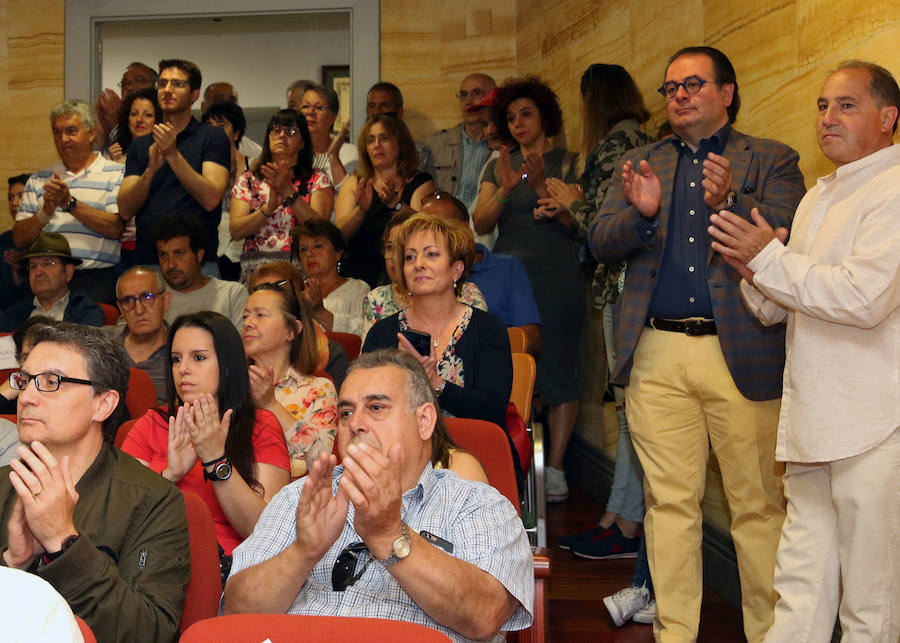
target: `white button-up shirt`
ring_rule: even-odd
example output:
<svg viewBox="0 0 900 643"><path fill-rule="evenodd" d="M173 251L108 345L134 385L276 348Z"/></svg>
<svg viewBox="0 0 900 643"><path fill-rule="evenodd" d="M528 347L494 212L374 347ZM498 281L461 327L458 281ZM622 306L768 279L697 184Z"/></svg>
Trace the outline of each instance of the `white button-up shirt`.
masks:
<svg viewBox="0 0 900 643"><path fill-rule="evenodd" d="M900 145L894 145L846 165L818 181L799 204L787 248L775 239L747 264L755 274L753 286L743 281L740 289L749 308L765 325L787 320L786 361L776 454L778 461L801 462L828 462L864 453L877 446L900 426Z"/></svg>

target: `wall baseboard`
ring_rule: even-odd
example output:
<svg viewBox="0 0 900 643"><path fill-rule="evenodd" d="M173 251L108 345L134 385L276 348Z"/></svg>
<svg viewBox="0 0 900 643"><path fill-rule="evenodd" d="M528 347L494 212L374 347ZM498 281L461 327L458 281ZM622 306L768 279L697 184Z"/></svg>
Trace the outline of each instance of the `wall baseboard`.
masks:
<svg viewBox="0 0 900 643"><path fill-rule="evenodd" d="M703 528L703 558L704 582L739 610L741 606L741 596L735 550L730 535L719 528L704 521ZM610 491L614 470L614 460L576 433L571 439L566 455L565 468L569 483L587 491L597 502L604 506Z"/></svg>

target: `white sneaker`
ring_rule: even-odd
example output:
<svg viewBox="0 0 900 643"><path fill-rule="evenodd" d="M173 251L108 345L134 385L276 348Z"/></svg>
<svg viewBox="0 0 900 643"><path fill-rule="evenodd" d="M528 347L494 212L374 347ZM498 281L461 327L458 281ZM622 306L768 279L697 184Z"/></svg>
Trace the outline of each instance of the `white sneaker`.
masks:
<svg viewBox="0 0 900 643"><path fill-rule="evenodd" d="M548 465L545 469L545 483L546 501L550 503L560 503L567 500L568 492L568 487L566 482L565 475L563 471Z"/></svg>
<svg viewBox="0 0 900 643"><path fill-rule="evenodd" d="M632 621L643 624L652 624L656 618L657 612L657 605L655 599L651 599L647 606L645 608L638 611L632 616Z"/></svg>
<svg viewBox="0 0 900 643"><path fill-rule="evenodd" d="M646 608L650 601L649 591L644 587L637 587L631 586L620 590L611 596L603 597L603 602L606 607L616 626L621 627L628 621L638 612Z"/></svg>

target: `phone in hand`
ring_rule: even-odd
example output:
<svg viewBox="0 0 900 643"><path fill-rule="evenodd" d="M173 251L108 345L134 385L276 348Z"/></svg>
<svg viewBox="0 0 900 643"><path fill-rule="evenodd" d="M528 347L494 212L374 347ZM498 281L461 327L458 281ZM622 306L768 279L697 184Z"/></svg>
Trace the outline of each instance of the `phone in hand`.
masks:
<svg viewBox="0 0 900 643"><path fill-rule="evenodd" d="M410 329L401 331L401 333L410 343L420 355L427 356L431 353L431 338L430 334L423 332Z"/></svg>

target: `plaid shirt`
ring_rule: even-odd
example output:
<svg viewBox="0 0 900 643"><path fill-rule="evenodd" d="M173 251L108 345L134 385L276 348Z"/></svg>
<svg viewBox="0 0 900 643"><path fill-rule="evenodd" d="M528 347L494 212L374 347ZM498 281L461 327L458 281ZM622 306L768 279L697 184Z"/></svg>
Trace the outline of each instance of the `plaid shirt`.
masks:
<svg viewBox="0 0 900 643"><path fill-rule="evenodd" d="M621 160L631 159L635 164L645 158L663 185L658 227L641 226L640 213L624 198L621 173L615 174L599 215L590 228L590 245L598 261L608 264L628 260L624 290L617 303L615 319L616 364L613 375L614 383L624 386L628 384L633 355L646 321L650 301L665 248L678 153L670 141L662 141L637 149ZM784 363L784 329L782 325L766 328L746 310L739 295L740 275L709 247L707 254L707 271L712 307L722 351L736 385L743 395L752 401L780 398ZM798 166L799 155L788 146L773 140L749 137L733 129L723 154L731 162L732 186L738 196L734 212L748 219L752 208L757 207L773 227L790 227L796 207L805 192L803 178Z"/></svg>
<svg viewBox="0 0 900 643"><path fill-rule="evenodd" d="M417 485L402 495L402 515L404 523L418 532L425 530L453 544L453 556L470 563L493 575L521 604L501 630L522 630L532 624L533 598L533 566L530 548L520 519L509 501L488 485L463 480L448 470L434 470L429 462L424 470ZM441 631L455 641L469 640L435 622L415 604L386 568L377 563L370 564L359 581L342 592L332 591L331 572L338 555L346 545L363 540L353 528L355 511L351 503L343 531L329 550L315 566L287 613L393 619L421 624ZM293 543L296 537L295 515L298 502L306 477L283 488L272 500L263 512L252 534L234 550L231 575L272 558ZM333 490L335 494L343 467L336 467L333 473ZM504 641L503 634L497 633L491 640ZM357 573L364 563L359 561Z"/></svg>

